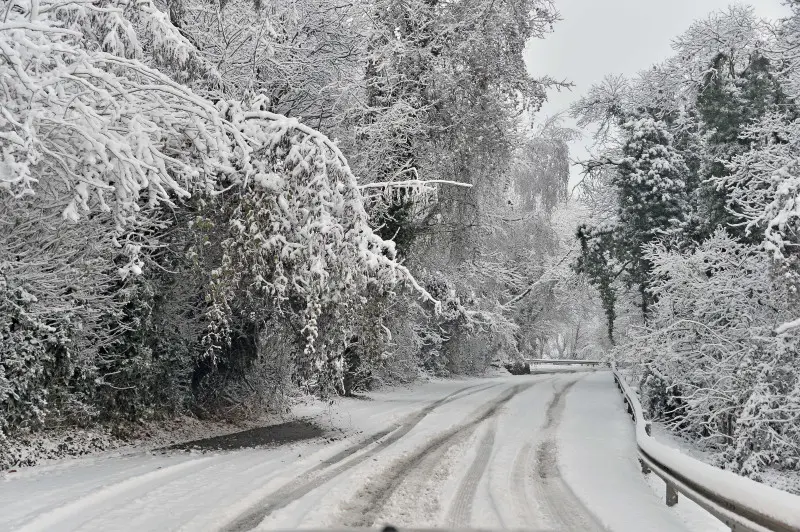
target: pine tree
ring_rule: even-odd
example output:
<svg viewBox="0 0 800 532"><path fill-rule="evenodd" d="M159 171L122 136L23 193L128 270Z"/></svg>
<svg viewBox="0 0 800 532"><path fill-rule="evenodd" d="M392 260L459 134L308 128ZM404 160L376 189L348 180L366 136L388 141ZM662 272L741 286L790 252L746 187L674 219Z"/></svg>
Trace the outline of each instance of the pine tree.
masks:
<svg viewBox="0 0 800 532"><path fill-rule="evenodd" d="M633 118L622 126L629 136L623 148L623 158L613 183L618 189L620 210L618 219L621 234L618 240L618 261L629 265L627 282L637 287L641 295L642 314L646 317L652 299L647 289L649 285L651 265L643 256L643 247L656 240L670 236L680 230L684 222L687 204L684 178L688 171L683 159L672 146L672 137L664 123L646 115Z"/></svg>
<svg viewBox="0 0 800 532"><path fill-rule="evenodd" d="M651 264L644 256L644 247L657 240L670 238L685 227L687 203L685 179L688 169L683 159L673 146L673 139L665 124L644 111L632 116L620 125L625 140L619 160L608 162L616 168L610 183L616 190L619 202L615 223L592 228L584 227L578 232L583 253L577 265L578 271L588 274L595 284L599 288L609 321L613 321L614 314L613 305L615 300L613 282L618 278L629 287L635 287L639 293L642 315L646 319L653 298L648 290L651 279ZM609 323L609 335L613 337L613 326Z"/></svg>

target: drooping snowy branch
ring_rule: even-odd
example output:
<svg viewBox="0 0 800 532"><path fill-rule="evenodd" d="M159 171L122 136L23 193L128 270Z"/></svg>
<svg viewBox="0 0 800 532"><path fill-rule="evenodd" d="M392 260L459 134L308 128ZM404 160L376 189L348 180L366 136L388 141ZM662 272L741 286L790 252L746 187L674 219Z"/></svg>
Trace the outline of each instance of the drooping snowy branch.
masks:
<svg viewBox="0 0 800 532"><path fill-rule="evenodd" d="M171 201L171 197L186 197L195 189L213 189L216 175L227 171L235 149L245 158L248 153L241 139L220 117L213 105L138 59L142 53L133 26L115 5L98 8L71 2L47 2L30 11L31 21L22 26L14 19L26 16L12 12L12 20L0 25L0 46L6 58L2 66L5 82L0 130L3 154L0 188L18 198L36 193L37 187L47 187L57 181L65 186L63 217L73 222L95 210L113 212L119 231L134 222L143 206L151 208ZM180 63L188 60L185 43L170 33L149 42L154 53L169 49ZM147 25L148 16L158 18L161 12L145 9L138 14L141 23Z"/></svg>

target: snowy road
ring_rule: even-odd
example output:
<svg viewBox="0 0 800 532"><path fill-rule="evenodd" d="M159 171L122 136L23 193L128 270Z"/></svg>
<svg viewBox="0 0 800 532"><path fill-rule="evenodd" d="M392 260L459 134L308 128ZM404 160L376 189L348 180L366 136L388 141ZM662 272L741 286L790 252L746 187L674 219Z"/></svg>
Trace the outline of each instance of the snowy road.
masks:
<svg viewBox="0 0 800 532"><path fill-rule="evenodd" d="M333 442L318 440L272 448L213 453L135 454L120 457L81 459L20 471L0 482L0 530L229 530L358 527L389 523L400 526L548 530L687 530L692 520L663 504L639 471L635 456L632 427L608 372L505 377L429 383L411 389L372 394L372 400L350 400L317 415L320 422L346 429L352 436ZM693 527L708 530L706 522Z"/></svg>

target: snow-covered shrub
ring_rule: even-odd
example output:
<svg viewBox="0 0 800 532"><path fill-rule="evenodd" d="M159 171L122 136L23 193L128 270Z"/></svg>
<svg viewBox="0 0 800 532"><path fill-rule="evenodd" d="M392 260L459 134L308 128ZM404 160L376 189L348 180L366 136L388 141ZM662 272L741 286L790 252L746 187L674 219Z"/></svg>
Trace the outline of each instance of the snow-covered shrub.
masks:
<svg viewBox="0 0 800 532"><path fill-rule="evenodd" d="M12 439L7 439L0 433L0 470L19 467L32 466L44 460L62 459L66 457L81 456L119 446L121 441L114 437L107 428L101 427L86 429L71 426L65 429L49 431L44 434L37 432L18 434Z"/></svg>
<svg viewBox="0 0 800 532"><path fill-rule="evenodd" d="M5 374L5 390L0 396L4 418L0 426L26 428L41 426L46 417L85 422L94 415L90 399L98 374L97 360L100 352L118 332L118 325L105 319L119 308L113 294L120 282L112 243L113 224L108 217L98 216L79 227L61 218L58 201L63 189L53 184L34 197L16 199L0 193L0 312L2 327L0 366Z"/></svg>
<svg viewBox="0 0 800 532"><path fill-rule="evenodd" d="M434 352L441 346L441 337L437 335L431 336L429 326L431 315L425 304L416 299L401 294L397 297L387 299L383 305L382 323L384 328L383 344L380 363L372 372L373 382L377 384L388 383L408 383L435 371L430 370Z"/></svg>
<svg viewBox="0 0 800 532"><path fill-rule="evenodd" d="M743 474L760 480L762 471L768 466L789 470L800 470L800 381L797 359L798 348L796 339L791 340L781 339L776 347L776 352L762 362L754 364L747 375L752 378L752 390L738 418L733 448L726 453L726 459Z"/></svg>
<svg viewBox="0 0 800 532"><path fill-rule="evenodd" d="M527 375L531 374L531 369L530 364L523 362L515 362L506 364L504 366L509 373L513 375Z"/></svg>
<svg viewBox="0 0 800 532"><path fill-rule="evenodd" d="M302 352L302 342L287 320L273 319L257 330L241 328L237 332L237 339L231 343L231 350L221 350L215 365L205 358L201 358L194 375L194 411L203 416L231 419L255 417L264 412L274 412L285 413L291 397L300 392L296 377L296 359L298 352Z"/></svg>
<svg viewBox="0 0 800 532"><path fill-rule="evenodd" d="M695 250L688 252L669 251L661 244L652 245L644 256L652 262L655 282L651 289L656 302L646 327L621 349L633 362L644 361L640 373L643 402L653 416L667 421L682 432L726 454L727 465L752 477L766 465L797 467L790 457L797 456L800 443L797 427L800 362L797 355L797 338L775 334L773 329L794 311L789 292L781 280L773 278L769 259L757 248L737 242L721 229Z"/></svg>
<svg viewBox="0 0 800 532"><path fill-rule="evenodd" d="M15 288L9 287L6 279L0 276L0 404L3 414L0 418L0 432L5 432L9 427L41 424L48 406L48 391L46 387L49 375L55 365L56 351L65 348L68 341L63 331L40 320L31 311L31 304L36 298L20 287Z"/></svg>
<svg viewBox="0 0 800 532"><path fill-rule="evenodd" d="M128 280L115 296L121 308L106 318L122 330L108 346L101 350L97 363L99 376L96 381L95 402L102 411L101 420L136 421L169 414L183 413L195 406L196 400L192 388L192 381L200 351L200 338L203 331L200 303L202 296L201 278L188 272L177 262L151 264L146 274ZM176 269L169 272L158 269L166 266Z"/></svg>
<svg viewBox="0 0 800 532"><path fill-rule="evenodd" d="M393 243L383 241L370 228L358 184L336 144L298 121L263 111L269 104L263 97L251 106L214 97L213 103L181 83L206 91L219 80L216 71L162 13L146 0L133 4L113 0L99 4L33 0L8 6L0 30L0 70L4 92L0 122L0 216L0 262L3 351L0 393L3 432L39 424L124 418L133 420L197 405L210 385L265 375L280 356L264 359L266 330L282 327L281 343L298 348L288 366L300 383L317 390L341 387L343 354L359 319L359 309L369 298L385 296L406 283L426 295L395 257ZM208 83L198 83L194 75L199 73Z"/></svg>
<svg viewBox="0 0 800 532"><path fill-rule="evenodd" d="M215 364L219 355L231 345L233 327L252 327L257 335L271 320L287 320L296 331L302 350L295 361L299 382L313 389L325 390L340 379L343 371L342 353L349 343L358 313L373 295L380 297L405 284L412 286L423 296L432 299L416 282L406 268L395 262L393 243L382 240L370 228L358 185L343 155L329 139L296 121L258 110L248 111L233 105L226 114L254 146L252 161L242 188L235 198L223 199L225 211L220 263L211 273L208 315L211 325L205 339L208 358Z"/></svg>
<svg viewBox="0 0 800 532"><path fill-rule="evenodd" d="M157 206L172 203L196 189L212 188L236 142L215 107L152 66L169 64L173 72L205 69L191 46L150 2L103 2L99 4L32 0L28 2L6 2L0 30L0 70L4 91L0 121L0 220L0 267L3 286L3 431L34 427L46 423L90 423L101 411L114 414L121 390L137 390L140 383L135 377L149 374L148 352L113 348L137 322L124 320L130 292L123 279L139 274L159 227L151 222Z"/></svg>
<svg viewBox="0 0 800 532"><path fill-rule="evenodd" d="M441 305L440 313L429 315L414 329L417 342L422 346L419 357L421 366L425 371L438 375L480 373L487 369L492 361L497 358L504 360L512 358L511 353L516 354L516 337L519 327L505 309L499 306L483 309L492 298L481 299L462 282L460 286L441 272L422 272L420 278L426 289Z"/></svg>
<svg viewBox="0 0 800 532"><path fill-rule="evenodd" d="M735 157L732 164L733 173L716 181L731 191L731 206L749 232L759 235L763 234L765 247L788 282L795 285L795 292L800 284L800 259L796 251L800 226L798 211L800 196L800 120L789 120L783 115L772 112L747 128L741 137L752 143L753 148Z"/></svg>

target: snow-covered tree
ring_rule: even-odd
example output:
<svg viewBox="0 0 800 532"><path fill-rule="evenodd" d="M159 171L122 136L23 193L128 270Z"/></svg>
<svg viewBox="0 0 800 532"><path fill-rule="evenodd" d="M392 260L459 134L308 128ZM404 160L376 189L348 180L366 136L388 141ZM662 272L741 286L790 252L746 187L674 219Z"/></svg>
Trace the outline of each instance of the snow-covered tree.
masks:
<svg viewBox="0 0 800 532"><path fill-rule="evenodd" d="M629 344L621 348L625 356L644 363L641 374L643 399L652 416L667 421L683 433L699 439L722 454L728 466L754 477L768 465L795 468L800 433L795 422L799 414L797 390L800 373L796 353L797 339L772 333L775 326L791 314L791 296L785 285L770 274L769 258L750 246L737 242L723 230L719 230L690 254L672 251L662 244L649 246L645 257L652 262L656 281L651 288L656 300L647 327L636 334Z"/></svg>
<svg viewBox="0 0 800 532"><path fill-rule="evenodd" d="M331 140L301 122L265 110L272 102L261 96L247 103L201 96L223 85L205 50L198 50L151 2L92 4L35 1L8 7L6 21L0 24L1 70L4 79L0 139L4 157L0 165L0 280L0 306L3 310L0 391L3 433L50 422L146 415L164 407L185 408L204 382L221 371L215 354L243 339L230 336L233 308L250 312L237 326L259 325L281 312L291 325L298 325L299 351L288 366L300 368L301 380L321 382L320 389L341 378L342 337L350 331L348 309L407 284L431 299L395 257L393 245L372 232L359 186L342 152ZM252 364L244 357L223 362L245 368ZM249 342L262 340L257 328L244 339ZM196 355L202 340L209 356ZM209 217L210 205L220 209Z"/></svg>
<svg viewBox="0 0 800 532"><path fill-rule="evenodd" d="M766 249L784 270L787 275L796 275L796 255L794 248L797 241L798 214L796 205L798 196L798 158L800 146L800 131L796 120L791 121L783 114L771 114L746 129L742 137L752 144L752 148L735 157L731 163L732 173L716 180L731 192L730 204L737 220L750 233L763 234Z"/></svg>
<svg viewBox="0 0 800 532"><path fill-rule="evenodd" d="M578 271L587 274L601 291L609 323L609 334L612 334L616 296L613 284L619 277L626 285L635 287L639 293L642 314L646 317L652 299L648 287L651 281L650 264L643 254L645 246L659 239L669 238L684 226L687 207L687 194L685 180L688 170L684 161L673 145L673 139L665 124L644 113L632 117L620 126L625 139L618 160L601 160L600 164L613 167L609 184L616 190L618 206L615 219L594 227L585 226L579 229L578 236L581 241L582 253L577 265Z"/></svg>
<svg viewBox="0 0 800 532"><path fill-rule="evenodd" d="M595 209L593 222L580 231L583 253L578 265L600 291L606 310L645 300L650 308L646 321L616 334L617 354L640 372L642 397L651 414L670 423L678 431L717 450L722 464L755 478L767 467L797 468L797 342L796 183L796 60L797 16L773 26L756 18L751 8L736 6L698 21L672 43L677 54L630 80L611 78L594 89L573 108L582 125L599 125L597 154L584 164L589 172L583 190ZM664 135L637 134L625 125L637 110L643 111ZM659 137L661 158L645 149L638 168L625 162L634 138L640 147ZM660 187L638 188L659 173L659 168L667 169L668 180ZM609 189L620 193L611 209ZM637 287L636 293L625 289L628 283Z"/></svg>
<svg viewBox="0 0 800 532"><path fill-rule="evenodd" d="M242 315L234 309L245 301L244 308L253 312L247 318L258 330L277 314L286 316L294 322L303 339L303 356L300 365L303 380L317 379L319 372L331 364L338 364L350 330L348 322L373 290L376 294L392 290L397 284L408 283L434 303L433 299L395 259L394 244L377 236L370 227L357 181L336 145L322 135L293 119L283 119L265 111L233 111L232 120L241 130L241 134L262 146L255 154L252 174L239 200L229 204L224 217L227 222L220 266L211 272L211 321L215 325L207 338L213 358L214 350L229 342L234 318L241 323ZM327 335L320 334L324 320L328 325Z"/></svg>

